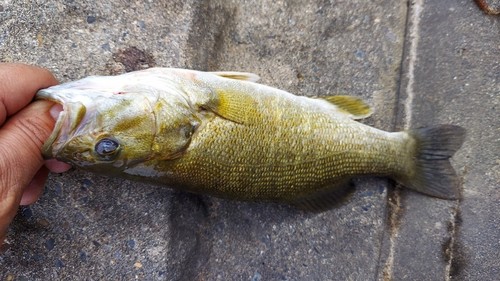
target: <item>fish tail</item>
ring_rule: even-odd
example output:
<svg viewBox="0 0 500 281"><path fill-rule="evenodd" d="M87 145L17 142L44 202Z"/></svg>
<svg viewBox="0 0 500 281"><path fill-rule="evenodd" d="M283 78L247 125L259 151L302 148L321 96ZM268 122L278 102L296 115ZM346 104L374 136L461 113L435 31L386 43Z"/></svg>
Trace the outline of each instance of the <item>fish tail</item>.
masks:
<svg viewBox="0 0 500 281"><path fill-rule="evenodd" d="M451 125L439 125L435 126L422 128L409 131L408 134L414 139L414 146L412 150L412 156L413 164L410 172L398 179L403 185L416 191L432 196L445 199L457 199L461 196L459 187L460 183L459 179L449 160L453 155L461 146L465 137L465 129L459 126Z"/></svg>

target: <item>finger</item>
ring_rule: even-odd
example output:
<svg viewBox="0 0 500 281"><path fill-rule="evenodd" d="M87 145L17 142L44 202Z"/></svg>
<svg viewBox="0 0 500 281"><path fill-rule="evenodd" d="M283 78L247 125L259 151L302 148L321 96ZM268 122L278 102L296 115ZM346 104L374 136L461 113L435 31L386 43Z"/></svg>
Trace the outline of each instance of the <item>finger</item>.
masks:
<svg viewBox="0 0 500 281"><path fill-rule="evenodd" d="M43 191L46 179L47 179L49 171L45 166L42 166L35 175L32 180L24 191L21 198L20 205L28 205L32 204L38 200Z"/></svg>
<svg viewBox="0 0 500 281"><path fill-rule="evenodd" d="M52 131L54 120L49 112L50 109L53 104L47 101L37 101L27 106L17 114L11 117L4 125L0 131L0 235L5 232L9 223L13 218L19 205L24 188L29 184L43 164L43 160L41 154L41 147Z"/></svg>
<svg viewBox="0 0 500 281"><path fill-rule="evenodd" d="M58 161L55 159L50 159L45 161L45 165L51 172L58 173L62 173L68 171L71 167L72 166L68 164L63 162Z"/></svg>
<svg viewBox="0 0 500 281"><path fill-rule="evenodd" d="M12 115L20 110L30 102L38 90L44 88L54 85L58 83L52 74L48 70L38 67L22 64L0 63L0 124L4 123L7 117Z"/></svg>

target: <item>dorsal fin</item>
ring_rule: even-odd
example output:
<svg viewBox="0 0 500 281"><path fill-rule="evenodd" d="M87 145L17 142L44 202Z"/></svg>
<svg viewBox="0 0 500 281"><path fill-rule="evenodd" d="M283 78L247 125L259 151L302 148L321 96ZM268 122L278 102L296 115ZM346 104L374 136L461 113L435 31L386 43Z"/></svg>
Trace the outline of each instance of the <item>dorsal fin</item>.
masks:
<svg viewBox="0 0 500 281"><path fill-rule="evenodd" d="M337 207L343 203L348 199L355 189L353 184L351 180L347 180L342 182L329 185L330 186L325 187L320 191L308 196L299 199L289 203L301 210L316 212L320 212L328 210L332 208Z"/></svg>
<svg viewBox="0 0 500 281"><path fill-rule="evenodd" d="M353 119L361 119L370 116L373 112L370 106L361 99L357 97L351 96L341 95L332 96L321 97L319 98L325 100L336 106L339 111L348 115Z"/></svg>
<svg viewBox="0 0 500 281"><path fill-rule="evenodd" d="M261 78L257 75L252 73L242 72L222 71L218 72L209 72L211 73L225 78L237 80L248 81L253 82L257 82Z"/></svg>

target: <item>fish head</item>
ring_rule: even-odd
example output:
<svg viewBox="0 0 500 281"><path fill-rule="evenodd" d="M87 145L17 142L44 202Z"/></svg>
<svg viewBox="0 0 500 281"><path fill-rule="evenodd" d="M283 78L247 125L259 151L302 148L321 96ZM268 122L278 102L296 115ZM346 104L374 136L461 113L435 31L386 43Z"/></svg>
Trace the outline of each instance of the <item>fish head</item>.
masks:
<svg viewBox="0 0 500 281"><path fill-rule="evenodd" d="M173 104L163 104L163 110L170 116L162 116L165 120L163 124L158 123L158 89L151 89L151 83L144 85L138 80L133 83L128 82L131 77L111 76L92 76L80 80L63 84L40 90L37 94L37 99L44 99L53 101L62 105L62 111L59 115L52 133L43 146L42 151L44 158L55 158L59 160L87 170L109 174L118 173L139 163L145 162L161 153L165 158L169 155L177 154L188 142L192 125L182 114L177 114L176 109L164 108ZM149 90L149 94L144 93Z"/></svg>

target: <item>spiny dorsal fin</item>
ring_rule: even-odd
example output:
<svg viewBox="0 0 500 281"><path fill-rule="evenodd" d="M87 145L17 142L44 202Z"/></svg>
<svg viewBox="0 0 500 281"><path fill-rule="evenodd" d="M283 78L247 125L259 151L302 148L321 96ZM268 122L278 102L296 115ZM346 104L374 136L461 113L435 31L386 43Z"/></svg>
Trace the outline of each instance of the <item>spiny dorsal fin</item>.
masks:
<svg viewBox="0 0 500 281"><path fill-rule="evenodd" d="M343 203L348 199L355 189L353 184L349 179L347 181L329 185L322 190L313 194L299 199L289 203L301 210L316 212L320 212L328 210L332 208L337 207Z"/></svg>
<svg viewBox="0 0 500 281"><path fill-rule="evenodd" d="M373 112L370 106L361 99L357 97L351 96L341 95L332 96L320 97L320 99L324 99L337 107L339 111L348 115L353 119L361 119L370 116Z"/></svg>
<svg viewBox="0 0 500 281"><path fill-rule="evenodd" d="M253 82L257 82L261 78L257 75L252 73L242 72L220 71L222 72L209 72L211 73L222 77L236 80L240 80Z"/></svg>
<svg viewBox="0 0 500 281"><path fill-rule="evenodd" d="M208 109L212 111L218 115L224 118L240 124L251 124L254 118L257 114L256 107L256 101L250 96L245 94L239 93L236 91L219 90L215 92L216 98L205 105L206 109Z"/></svg>

